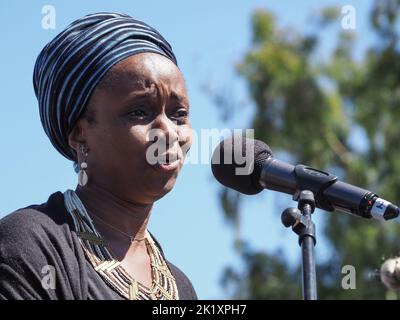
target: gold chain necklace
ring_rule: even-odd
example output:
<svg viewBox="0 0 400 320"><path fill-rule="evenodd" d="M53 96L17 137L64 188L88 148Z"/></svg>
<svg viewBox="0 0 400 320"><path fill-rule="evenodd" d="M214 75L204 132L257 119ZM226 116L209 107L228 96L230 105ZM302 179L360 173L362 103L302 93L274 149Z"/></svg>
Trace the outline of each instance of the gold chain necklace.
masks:
<svg viewBox="0 0 400 320"><path fill-rule="evenodd" d="M87 211L74 191L68 189L64 194L64 199L65 205L73 220L78 237L87 258L95 269L105 281L121 295L126 298L132 300L147 300L151 299L174 300L179 299L178 291L176 281L170 270L170 269L163 256L148 231L146 231L145 239L151 262L152 272L152 287L148 288L137 281L126 271L118 260L113 258L110 252L109 247L107 242L96 229Z"/></svg>
<svg viewBox="0 0 400 320"><path fill-rule="evenodd" d="M142 241L146 239L146 237L141 238L139 239L135 239L134 236L130 235L126 233L121 230L120 230L114 226L106 222L105 220L94 214L90 210L86 210L92 215L90 216L94 217L104 224L110 227L116 231L123 235L129 239L131 243L135 241Z"/></svg>

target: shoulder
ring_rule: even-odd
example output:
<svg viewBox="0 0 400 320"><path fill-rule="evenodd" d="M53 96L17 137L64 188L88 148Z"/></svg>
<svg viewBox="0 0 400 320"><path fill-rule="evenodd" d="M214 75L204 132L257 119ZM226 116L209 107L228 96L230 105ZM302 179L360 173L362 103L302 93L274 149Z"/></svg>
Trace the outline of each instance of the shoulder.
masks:
<svg viewBox="0 0 400 320"><path fill-rule="evenodd" d="M56 243L60 240L68 236L72 221L63 211L63 196L61 192L57 192L52 194L47 202L39 205L33 205L19 209L9 214L0 220L0 253L3 258L13 252L14 247L19 251L27 246L32 249L40 243Z"/></svg>
<svg viewBox="0 0 400 320"><path fill-rule="evenodd" d="M72 236L70 227L73 219L69 219L63 208L63 194L60 192L52 194L47 202L39 205L34 205L16 210L0 220L0 298L19 299L42 299L55 298L59 296L59 290L66 287L60 284L63 279L68 279L70 274L77 273L76 241ZM43 285L43 278L50 270L55 274L58 286L58 290L44 290ZM63 294L64 298L69 298L69 293Z"/></svg>
<svg viewBox="0 0 400 320"><path fill-rule="evenodd" d="M191 282L184 272L176 266L170 262L168 260L168 264L175 279L177 283L179 295L180 300L197 300L198 298L194 288Z"/></svg>

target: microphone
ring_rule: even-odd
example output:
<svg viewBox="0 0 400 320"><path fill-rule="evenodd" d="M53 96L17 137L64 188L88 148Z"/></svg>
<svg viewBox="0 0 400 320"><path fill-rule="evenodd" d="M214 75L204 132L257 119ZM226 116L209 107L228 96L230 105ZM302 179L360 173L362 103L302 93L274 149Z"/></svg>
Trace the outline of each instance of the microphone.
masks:
<svg viewBox="0 0 400 320"><path fill-rule="evenodd" d="M335 176L324 171L303 165L292 165L274 158L270 147L262 141L250 139L239 136L233 136L222 141L216 148L213 154L211 164L213 175L223 185L242 193L250 195L260 193L264 188L293 195L293 200L297 200L299 193L304 190L308 190L314 193L315 201L318 208L328 211L336 210L369 219L389 220L397 217L400 212L399 208L370 191L341 181Z"/></svg>

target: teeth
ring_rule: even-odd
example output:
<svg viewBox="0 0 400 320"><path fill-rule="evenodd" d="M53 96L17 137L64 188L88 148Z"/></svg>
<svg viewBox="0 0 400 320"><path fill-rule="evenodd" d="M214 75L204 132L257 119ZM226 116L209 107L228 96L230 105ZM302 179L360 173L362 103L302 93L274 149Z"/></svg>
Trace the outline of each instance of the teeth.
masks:
<svg viewBox="0 0 400 320"><path fill-rule="evenodd" d="M158 164L163 165L168 165L173 163L179 160L178 155L173 153L172 154L166 153L168 154L159 155L159 157L157 159Z"/></svg>
<svg viewBox="0 0 400 320"><path fill-rule="evenodd" d="M162 164L170 164L176 161L177 161L177 159L171 160L173 159L165 161L160 161L157 163Z"/></svg>

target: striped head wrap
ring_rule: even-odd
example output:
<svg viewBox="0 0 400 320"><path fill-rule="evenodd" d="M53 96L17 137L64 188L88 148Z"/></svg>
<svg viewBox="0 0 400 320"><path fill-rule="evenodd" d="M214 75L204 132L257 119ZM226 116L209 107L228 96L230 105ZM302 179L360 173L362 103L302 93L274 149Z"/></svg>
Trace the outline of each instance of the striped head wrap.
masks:
<svg viewBox="0 0 400 320"><path fill-rule="evenodd" d="M125 14L109 13L98 13L85 16L73 22L42 49L35 63L33 78L34 89L39 105L40 118L45 131L51 142L62 155L71 160L76 161L75 151L68 145L68 135L84 112L92 92L101 79L112 66L131 55L144 52L151 52L160 54L168 58L176 64L177 62L170 45L154 28Z"/></svg>

